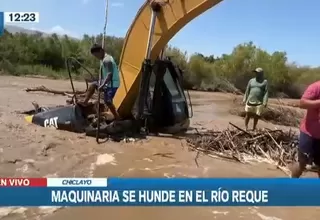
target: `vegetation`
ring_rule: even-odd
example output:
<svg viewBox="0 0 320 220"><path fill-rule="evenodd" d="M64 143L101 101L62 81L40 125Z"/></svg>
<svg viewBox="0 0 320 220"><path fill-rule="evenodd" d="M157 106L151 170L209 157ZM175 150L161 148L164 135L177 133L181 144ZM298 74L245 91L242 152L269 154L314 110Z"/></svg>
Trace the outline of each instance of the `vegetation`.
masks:
<svg viewBox="0 0 320 220"><path fill-rule="evenodd" d="M219 57L213 55L209 56L205 56L201 54L194 54L188 57L186 53L177 48L171 47L167 48L166 53L185 73L185 86L190 89L217 91L244 91L248 80L253 76L252 70L257 67L263 68L269 81L271 95L276 96L298 98L306 85L312 82L320 79L320 68L300 67L293 63L288 63L286 53L278 51L271 54L264 50L255 46L252 42L248 42L235 47L231 54L225 54ZM44 36L40 33L32 35L21 33L11 34L6 31L0 42L0 73L19 76L24 75L42 75L54 78L62 78L67 76L67 72L65 68L65 58L71 56L77 58L87 67L97 72L98 62L89 54L89 49L93 42L101 42L101 36L92 37L85 34L81 40L71 38L67 36L60 37L54 34L50 36ZM120 56L123 42L123 38L112 37L108 37L106 47L108 52L118 61ZM74 70L78 78L84 77L83 72L81 72L79 66L73 66Z"/></svg>

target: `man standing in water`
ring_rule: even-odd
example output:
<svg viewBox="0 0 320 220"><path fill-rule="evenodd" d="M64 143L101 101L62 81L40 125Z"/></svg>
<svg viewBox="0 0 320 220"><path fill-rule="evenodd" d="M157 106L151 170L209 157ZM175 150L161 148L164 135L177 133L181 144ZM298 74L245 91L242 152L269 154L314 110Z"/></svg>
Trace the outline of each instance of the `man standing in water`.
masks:
<svg viewBox="0 0 320 220"><path fill-rule="evenodd" d="M299 148L298 157L298 162L291 169L291 174L292 178L299 178L302 174L308 164L312 164L313 163L319 167L320 165L320 80L308 86L308 87L305 91L300 101L300 107L307 110L306 114L302 120L300 126ZM318 175L320 178L320 170L318 170Z"/></svg>
<svg viewBox="0 0 320 220"><path fill-rule="evenodd" d="M114 116L116 120L120 118L113 103L113 99L120 84L119 71L117 66L112 56L106 53L100 45L94 44L91 49L91 54L95 57L100 60L101 65L100 69L102 72L101 85L96 81L91 84L88 89L85 99L77 103L81 105L86 105L94 93L96 89L102 90L104 93L104 101L107 106L110 110Z"/></svg>
<svg viewBox="0 0 320 220"><path fill-rule="evenodd" d="M245 94L243 100L244 105L245 103L245 110L246 114L245 119L245 127L247 131L248 129L248 125L250 118L253 118L253 130L255 130L260 116L261 116L262 110L267 106L268 98L268 83L266 79L264 77L264 73L262 68L256 68L254 71L256 75L256 77L251 79L248 83Z"/></svg>

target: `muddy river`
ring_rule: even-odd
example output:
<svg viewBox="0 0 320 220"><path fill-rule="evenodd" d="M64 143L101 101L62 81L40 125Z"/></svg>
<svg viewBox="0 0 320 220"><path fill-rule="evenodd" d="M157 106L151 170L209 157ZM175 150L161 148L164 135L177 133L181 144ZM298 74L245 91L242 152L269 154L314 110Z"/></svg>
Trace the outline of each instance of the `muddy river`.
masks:
<svg viewBox="0 0 320 220"><path fill-rule="evenodd" d="M66 97L41 93L27 93L23 90L28 87L44 85L50 88L61 89L69 89L69 81L62 81L42 79L1 76L0 85L0 176L5 177L106 177L114 176L133 177L272 177L280 177L285 175L271 165L264 164L252 166L229 162L202 156L198 160L198 167L195 162L195 153L189 151L182 140L165 137L151 137L146 140L127 143L120 143L108 142L97 145L94 138L68 132L39 127L25 122L22 115L18 115L15 111L32 109L31 101L36 101L43 106L53 106L65 103ZM186 220L203 219L223 219L234 220L238 219L269 220L298 220L317 219L320 215L320 208L260 208L256 207L218 208L213 207L199 208L178 208L174 207L152 208L137 207L107 208L66 208L54 207L22 208L0 208L0 218L4 220L40 219L49 220L85 220L89 219L102 220L136 220L148 219L157 220L171 220L182 219ZM234 96L226 94L214 93L192 92L191 96L193 101L194 115L192 122L192 127L200 127L222 129L227 127L230 121L239 126L243 126L243 120L228 113L231 107ZM260 123L259 126L274 128L274 124Z"/></svg>

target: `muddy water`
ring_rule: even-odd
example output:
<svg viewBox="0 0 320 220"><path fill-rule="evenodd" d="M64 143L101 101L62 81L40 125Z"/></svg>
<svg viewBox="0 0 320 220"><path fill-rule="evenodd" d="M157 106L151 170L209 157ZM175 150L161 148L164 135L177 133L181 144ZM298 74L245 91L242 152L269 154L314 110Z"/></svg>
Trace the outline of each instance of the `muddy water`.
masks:
<svg viewBox="0 0 320 220"><path fill-rule="evenodd" d="M32 107L30 103L35 100L41 105L55 105L64 103L65 97L36 93L28 94L22 89L29 86L45 85L51 88L68 88L68 82L47 80L9 77L0 77L0 142L0 176L22 176L26 177L39 176L55 177L59 176L100 177L120 176L129 177L219 177L268 177L283 176L283 174L272 166L266 165L249 166L202 156L197 160L198 166L195 162L195 153L189 152L183 140L161 137L153 137L146 140L129 143L108 143L97 145L92 138L88 138L81 135L66 132L47 129L24 123L22 116L16 115L15 110L26 110ZM0 208L0 219L48 219L52 220L91 219L169 219L231 219L260 219L264 220L295 219L317 219L320 215L319 208L259 208L255 207L235 208L100 208L54 208L41 207L37 208ZM227 114L233 97L225 94L191 93L194 105L194 117L192 121L192 127L209 127L221 129L227 127L229 120L241 127L243 119ZM260 126L274 127L273 125L260 123Z"/></svg>

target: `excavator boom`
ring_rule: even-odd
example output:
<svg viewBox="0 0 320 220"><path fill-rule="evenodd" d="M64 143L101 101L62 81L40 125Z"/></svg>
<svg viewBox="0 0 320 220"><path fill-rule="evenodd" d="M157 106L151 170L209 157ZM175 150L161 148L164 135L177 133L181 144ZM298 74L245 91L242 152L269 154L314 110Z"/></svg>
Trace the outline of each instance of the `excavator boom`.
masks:
<svg viewBox="0 0 320 220"><path fill-rule="evenodd" d="M127 33L124 43L120 60L119 67L122 76L121 79L121 84L114 99L114 103L120 115L125 116L130 115L132 107L138 94L142 63L146 57L147 45L150 27L152 12L150 5L150 1L146 1L140 9ZM156 13L156 20L152 37L150 59L153 60L157 57L173 36L178 32L188 23L195 18L222 1L223 0L169 0L165 1L159 1L162 9Z"/></svg>

